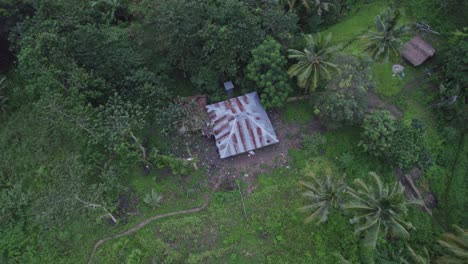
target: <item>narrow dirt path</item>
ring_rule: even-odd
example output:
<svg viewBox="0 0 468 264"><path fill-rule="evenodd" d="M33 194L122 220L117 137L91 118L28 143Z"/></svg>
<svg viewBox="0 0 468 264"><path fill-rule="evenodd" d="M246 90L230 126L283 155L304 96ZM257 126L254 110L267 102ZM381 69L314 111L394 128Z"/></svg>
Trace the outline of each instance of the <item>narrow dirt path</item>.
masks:
<svg viewBox="0 0 468 264"><path fill-rule="evenodd" d="M94 256L98 248L103 244L111 240L112 240L133 234L150 223L156 220L172 216L188 214L203 211L210 203L214 192L218 189L222 182L222 177L219 177L217 181L213 187L210 193L206 198L204 203L199 207L194 208L180 211L172 212L164 214L157 215L147 219L137 224L133 227L119 234L98 240L94 245L92 251L89 256L88 260L88 264L91 264Z"/></svg>

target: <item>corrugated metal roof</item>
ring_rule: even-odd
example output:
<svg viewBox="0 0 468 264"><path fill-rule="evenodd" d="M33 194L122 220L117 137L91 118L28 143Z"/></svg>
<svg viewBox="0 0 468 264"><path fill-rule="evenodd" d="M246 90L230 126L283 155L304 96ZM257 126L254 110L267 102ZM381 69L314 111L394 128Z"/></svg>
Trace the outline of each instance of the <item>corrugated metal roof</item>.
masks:
<svg viewBox="0 0 468 264"><path fill-rule="evenodd" d="M279 141L266 112L261 105L258 95L255 91L241 96L206 106L213 131L213 132L219 152L221 158L225 158L273 144L280 142Z"/></svg>

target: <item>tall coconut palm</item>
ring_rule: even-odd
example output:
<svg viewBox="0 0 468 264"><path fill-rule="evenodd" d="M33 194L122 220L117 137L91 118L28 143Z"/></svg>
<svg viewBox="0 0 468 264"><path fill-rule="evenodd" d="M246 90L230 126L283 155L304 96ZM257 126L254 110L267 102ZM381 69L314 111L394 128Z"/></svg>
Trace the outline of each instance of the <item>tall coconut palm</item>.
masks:
<svg viewBox="0 0 468 264"><path fill-rule="evenodd" d="M365 41L365 51L369 52L372 58L377 61L387 61L391 57L398 57L400 52L400 48L402 44L400 37L407 33L409 29L407 25L399 26L397 24L399 16L399 12L389 7L384 14L375 16L375 30L367 32L367 33L359 37Z"/></svg>
<svg viewBox="0 0 468 264"><path fill-rule="evenodd" d="M320 78L331 79L331 71L339 72L338 66L330 61L335 53L340 47L336 45L331 45L332 34L328 34L325 38L319 33L314 36L309 34L304 36L306 43L304 50L302 51L291 49L288 50L289 53L288 58L297 60L297 63L293 65L287 70L290 77L297 77L298 86L308 92L314 91L317 88Z"/></svg>
<svg viewBox="0 0 468 264"><path fill-rule="evenodd" d="M344 181L344 177L333 177L328 175L324 178L319 178L315 175L310 175L311 181L300 181L300 184L307 189L302 195L308 199L309 204L298 209L305 212L312 211L312 214L305 219L306 223L314 221L318 225L323 222L327 221L330 208L338 209L343 204L343 195L346 189L346 185Z"/></svg>
<svg viewBox="0 0 468 264"><path fill-rule="evenodd" d="M369 247L375 248L378 236L381 231L384 234L389 234L396 237L408 238L409 234L408 230L413 228L411 223L404 221L403 217L407 214L408 206L412 204L422 205L421 201L415 200L409 201L405 198L404 187L397 181L392 188L382 182L379 176L375 173L371 171L370 175L374 181L375 185L369 185L360 179L355 179L356 189L348 188L348 192L351 198L349 203L344 205L343 208L352 211L355 215L350 223L356 224L355 233L365 233L364 244Z"/></svg>
<svg viewBox="0 0 468 264"><path fill-rule="evenodd" d="M455 233L444 233L441 238L438 242L450 253L437 259L439 263L453 264L458 263L468 263L468 230L460 228L460 227L455 225L453 226Z"/></svg>

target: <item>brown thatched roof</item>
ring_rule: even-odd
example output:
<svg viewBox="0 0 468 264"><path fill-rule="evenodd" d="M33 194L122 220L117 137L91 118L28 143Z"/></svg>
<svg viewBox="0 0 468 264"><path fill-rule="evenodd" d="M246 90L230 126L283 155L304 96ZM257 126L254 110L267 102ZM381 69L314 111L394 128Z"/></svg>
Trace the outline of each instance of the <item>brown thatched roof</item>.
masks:
<svg viewBox="0 0 468 264"><path fill-rule="evenodd" d="M435 54L435 50L432 46L419 36L414 36L410 41L405 44L401 53L403 57L416 67L421 64L427 59Z"/></svg>

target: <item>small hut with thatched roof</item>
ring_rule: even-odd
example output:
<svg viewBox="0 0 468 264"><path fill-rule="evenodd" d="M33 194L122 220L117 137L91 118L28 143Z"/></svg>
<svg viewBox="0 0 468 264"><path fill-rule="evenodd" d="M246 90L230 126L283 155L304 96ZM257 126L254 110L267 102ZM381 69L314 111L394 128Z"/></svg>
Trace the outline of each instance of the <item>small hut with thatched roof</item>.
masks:
<svg viewBox="0 0 468 264"><path fill-rule="evenodd" d="M401 53L403 57L413 65L418 66L426 60L431 57L435 54L435 50L432 46L419 36L414 36L410 41L405 44Z"/></svg>

